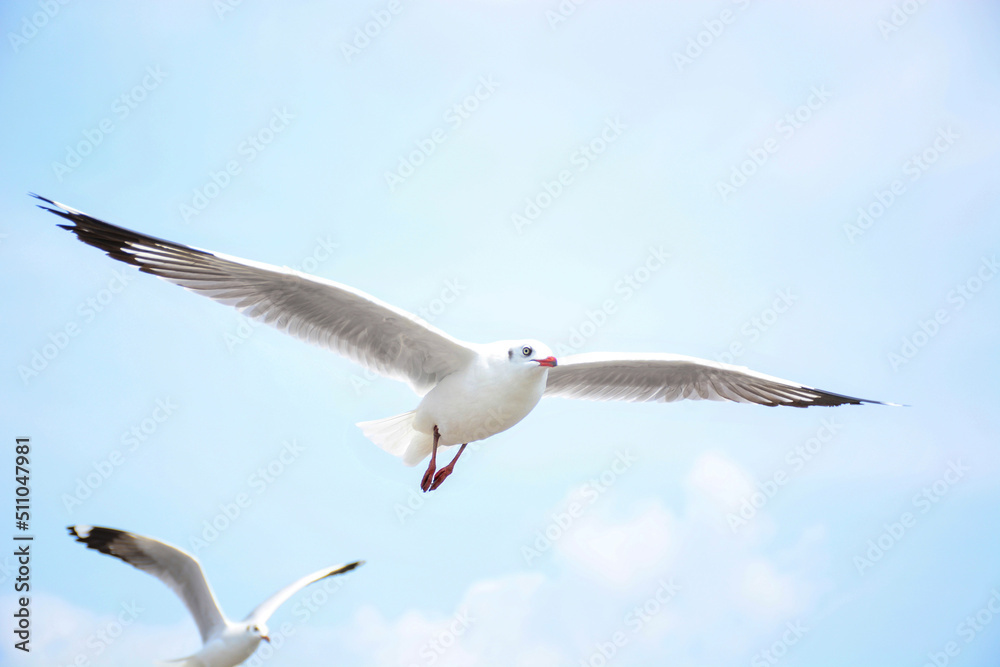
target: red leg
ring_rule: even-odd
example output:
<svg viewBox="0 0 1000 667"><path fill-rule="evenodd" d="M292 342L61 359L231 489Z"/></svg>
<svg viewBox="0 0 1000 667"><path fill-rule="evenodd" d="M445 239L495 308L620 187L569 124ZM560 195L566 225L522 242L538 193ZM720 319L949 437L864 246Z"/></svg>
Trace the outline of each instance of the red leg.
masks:
<svg viewBox="0 0 1000 667"><path fill-rule="evenodd" d="M432 488L431 484L435 477L436 463L436 454L440 437L440 434L437 425L435 425L433 430L434 434L433 439L433 445L431 457L428 467L422 478L421 487L422 491L426 492Z"/></svg>
<svg viewBox="0 0 1000 667"><path fill-rule="evenodd" d="M446 466L440 469L433 478L433 482L430 487L431 490L438 488L443 482L453 471L456 462L466 447L468 443L464 443L452 461Z"/></svg>

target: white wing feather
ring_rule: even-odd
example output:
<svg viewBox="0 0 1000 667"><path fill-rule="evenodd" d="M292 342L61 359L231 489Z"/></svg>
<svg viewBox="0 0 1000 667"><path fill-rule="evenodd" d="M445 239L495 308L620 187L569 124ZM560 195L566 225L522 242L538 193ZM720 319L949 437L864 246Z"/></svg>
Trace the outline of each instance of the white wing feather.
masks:
<svg viewBox="0 0 1000 667"><path fill-rule="evenodd" d="M308 575L285 587L263 602L246 617L245 622L260 625L264 624L279 607L297 592L311 584L326 578L348 572L364 564L364 561L357 561L352 563L325 568Z"/></svg>
<svg viewBox="0 0 1000 667"><path fill-rule="evenodd" d="M224 628L227 623L198 562L194 557L175 547L150 538L111 528L79 525L67 528L72 536L89 548L117 558L161 580L181 599L194 619L203 642L207 642Z"/></svg>
<svg viewBox="0 0 1000 667"><path fill-rule="evenodd" d="M136 266L141 270L235 308L246 315L306 341L328 348L382 375L407 382L421 396L445 376L465 366L476 354L471 346L448 335L418 317L352 287L292 270L186 246L139 233L104 222L71 208L36 195L34 196L55 208L41 207L74 223L60 226L76 234L81 241L103 250L113 258Z"/></svg>
<svg viewBox="0 0 1000 667"><path fill-rule="evenodd" d="M881 402L837 394L753 371L746 368L682 355L662 354L589 353L573 355L560 359L557 366L549 370L545 395L599 401L655 401L668 402L686 399L702 399L751 403L769 406L807 407L816 405L827 406Z"/></svg>

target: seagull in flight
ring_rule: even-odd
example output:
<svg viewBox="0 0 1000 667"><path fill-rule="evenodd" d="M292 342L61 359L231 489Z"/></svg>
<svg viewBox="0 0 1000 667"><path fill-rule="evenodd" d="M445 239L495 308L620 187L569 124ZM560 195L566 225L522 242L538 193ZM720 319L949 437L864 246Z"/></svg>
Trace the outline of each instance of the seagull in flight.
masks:
<svg viewBox="0 0 1000 667"><path fill-rule="evenodd" d="M408 383L421 400L414 410L387 418L358 423L364 434L379 447L412 466L431 456L420 486L425 491L436 489L448 477L469 442L481 440L513 427L530 412L544 395L597 401L666 402L688 399L704 399L774 406L804 407L870 403L892 405L829 392L732 365L676 354L590 353L569 355L557 361L548 345L535 340L504 340L480 345L459 340L414 315L349 286L294 270L183 245L119 227L35 194L43 203L38 206L73 223L58 225L74 233L79 240L143 271L237 309L240 313L306 341L330 349L379 374ZM461 445L449 464L437 468L438 448Z"/></svg>
<svg viewBox="0 0 1000 667"><path fill-rule="evenodd" d="M220 608L197 560L189 554L173 546L156 540L113 528L76 525L67 528L70 534L89 548L117 558L159 579L175 592L193 616L201 636L203 648L195 654L172 662L183 667L235 667L249 658L262 640L270 642L266 622L277 609L297 592L309 585L328 577L348 572L363 564L363 561L323 569L306 576L279 591L256 608L242 622L233 622L227 619Z"/></svg>

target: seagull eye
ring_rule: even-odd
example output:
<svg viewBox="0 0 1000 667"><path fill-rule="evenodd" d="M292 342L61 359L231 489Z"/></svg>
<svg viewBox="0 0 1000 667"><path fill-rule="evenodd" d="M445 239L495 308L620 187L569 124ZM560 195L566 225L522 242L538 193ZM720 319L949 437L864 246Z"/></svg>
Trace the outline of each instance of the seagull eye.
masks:
<svg viewBox="0 0 1000 667"><path fill-rule="evenodd" d="M531 355L533 351L531 347L530 346L526 346L522 348L522 354L526 357L532 356Z"/></svg>

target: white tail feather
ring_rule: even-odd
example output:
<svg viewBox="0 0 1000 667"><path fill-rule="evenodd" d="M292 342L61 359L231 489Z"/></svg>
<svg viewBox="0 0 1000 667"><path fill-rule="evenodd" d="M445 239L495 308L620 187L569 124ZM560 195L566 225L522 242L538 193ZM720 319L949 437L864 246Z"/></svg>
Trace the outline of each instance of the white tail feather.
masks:
<svg viewBox="0 0 1000 667"><path fill-rule="evenodd" d="M356 423L366 437L383 450L395 456L402 458L404 463L409 466L414 466L431 453L433 441L431 436L415 430L412 425L415 411L411 411L383 419Z"/></svg>

